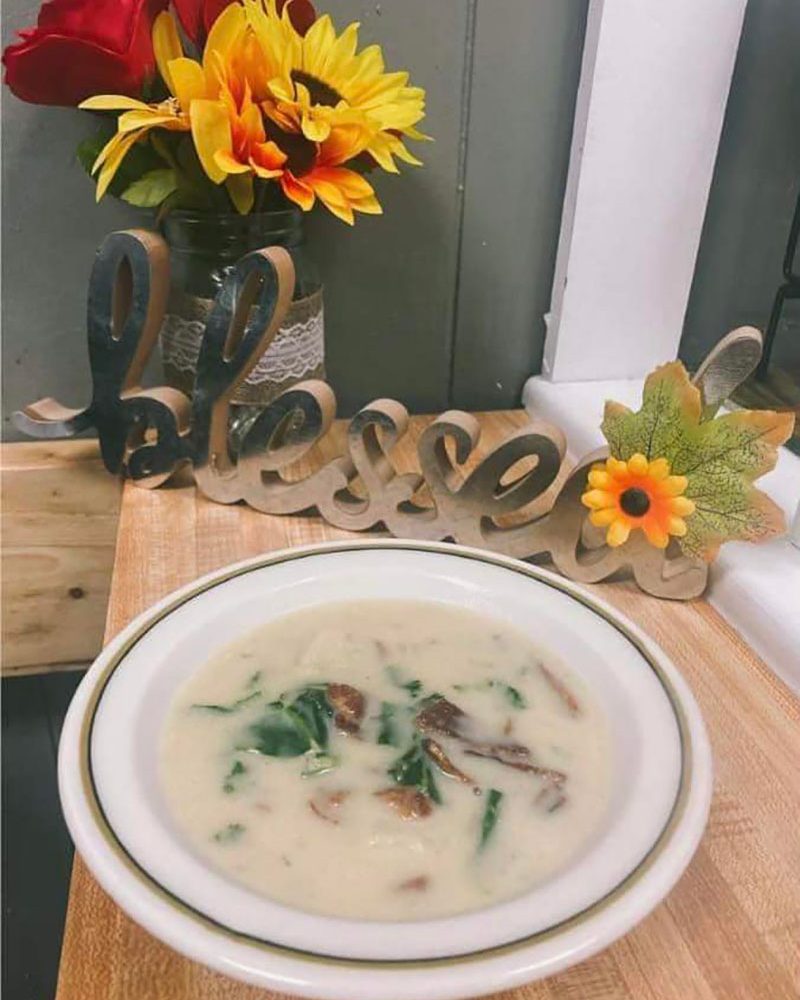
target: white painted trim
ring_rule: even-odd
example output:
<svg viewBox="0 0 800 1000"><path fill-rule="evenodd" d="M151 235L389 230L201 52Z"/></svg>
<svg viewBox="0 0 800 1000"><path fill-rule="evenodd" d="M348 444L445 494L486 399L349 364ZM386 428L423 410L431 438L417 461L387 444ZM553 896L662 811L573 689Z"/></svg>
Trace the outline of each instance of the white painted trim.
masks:
<svg viewBox="0 0 800 1000"><path fill-rule="evenodd" d="M742 0L590 0L587 27L543 366L545 375L555 381L638 377L677 353L746 3Z"/></svg>
<svg viewBox="0 0 800 1000"><path fill-rule="evenodd" d="M791 688L800 693L800 615L797 608L800 595L800 552L787 535L759 545L733 541L723 546L711 570L707 599L762 658ZM523 393L524 407L539 418L557 424L567 436L570 457L575 460L605 444L600 428L604 403L609 397L635 409L641 404L642 379L607 382L579 382L554 384L541 376L529 378ZM800 495L800 457L781 447L776 468L757 483L784 511L790 524Z"/></svg>

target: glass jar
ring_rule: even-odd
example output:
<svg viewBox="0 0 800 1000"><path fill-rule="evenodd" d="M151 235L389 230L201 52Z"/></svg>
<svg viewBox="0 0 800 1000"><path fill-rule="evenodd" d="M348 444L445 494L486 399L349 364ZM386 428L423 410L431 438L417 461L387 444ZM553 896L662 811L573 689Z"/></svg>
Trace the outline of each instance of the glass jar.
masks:
<svg viewBox="0 0 800 1000"><path fill-rule="evenodd" d="M171 281L169 300L161 332L162 359L167 383L191 396L203 332L216 295L228 273L242 256L261 247L277 245L287 248L294 262L296 278L293 300L276 337L232 397L232 445L236 445L261 410L286 388L303 379L325 377L323 292L319 273L304 244L301 210L289 207L246 215L172 211L162 222L161 229L170 249Z"/></svg>

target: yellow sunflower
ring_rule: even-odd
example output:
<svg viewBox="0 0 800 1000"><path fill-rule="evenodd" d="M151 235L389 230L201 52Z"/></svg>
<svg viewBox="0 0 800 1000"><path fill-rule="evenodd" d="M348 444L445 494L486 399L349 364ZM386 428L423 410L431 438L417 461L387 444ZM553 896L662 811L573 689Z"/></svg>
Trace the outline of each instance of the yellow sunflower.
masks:
<svg viewBox="0 0 800 1000"><path fill-rule="evenodd" d="M366 150L384 170L397 173L394 157L415 165L421 162L404 147L403 138L426 139L415 127L425 114L425 93L422 88L408 86L408 72L386 73L381 47L373 44L357 54L359 24L353 22L338 36L329 15L319 18L303 37L296 31L289 18L289 4L277 16L275 0L243 0L249 22L261 48L260 81L250 81L255 95L263 96L265 113L284 130L300 133L311 142L324 143L337 126L361 126L367 139Z"/></svg>
<svg viewBox="0 0 800 1000"><path fill-rule="evenodd" d="M650 461L642 454L636 453L626 461L611 458L594 466L588 477L590 489L582 495L582 503L591 510L589 518L594 526L607 528L606 541L609 546L616 547L626 543L632 530L641 529L651 544L658 548L667 548L670 536L683 537L687 531L686 518L695 512L695 503L683 495L689 483L686 476L670 474L670 465L665 457Z"/></svg>

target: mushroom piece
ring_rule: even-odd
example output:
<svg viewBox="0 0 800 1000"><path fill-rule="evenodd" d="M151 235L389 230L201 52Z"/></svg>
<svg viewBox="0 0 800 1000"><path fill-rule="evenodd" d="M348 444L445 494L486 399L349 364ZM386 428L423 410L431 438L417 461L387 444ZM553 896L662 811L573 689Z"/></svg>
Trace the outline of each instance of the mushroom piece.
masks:
<svg viewBox="0 0 800 1000"><path fill-rule="evenodd" d="M386 802L403 820L415 820L427 817L431 813L433 808L431 800L427 795L411 787L403 786L403 787L389 788L373 793L379 798Z"/></svg>
<svg viewBox="0 0 800 1000"><path fill-rule="evenodd" d="M474 779L456 766L449 758L440 744L429 737L422 741L423 750L436 764L444 774L472 787L476 794L480 794L480 789Z"/></svg>
<svg viewBox="0 0 800 1000"><path fill-rule="evenodd" d="M350 685L339 683L329 683L326 688L327 699L334 712L334 723L339 730L352 735L358 733L360 729L360 724L365 712L365 699L362 693Z"/></svg>
<svg viewBox="0 0 800 1000"><path fill-rule="evenodd" d="M340 821L338 813L343 803L350 793L346 790L338 790L336 791L318 791L309 801L309 807L313 813L323 820L334 825L338 825Z"/></svg>
<svg viewBox="0 0 800 1000"><path fill-rule="evenodd" d="M400 891L409 891L420 892L426 890L430 883L430 878L426 875L421 875L407 879L396 887Z"/></svg>
<svg viewBox="0 0 800 1000"><path fill-rule="evenodd" d="M570 714L575 715L580 714L581 710L580 704L575 696L565 683L546 666L540 663L539 666L542 674L552 689L558 696L566 707Z"/></svg>
<svg viewBox="0 0 800 1000"><path fill-rule="evenodd" d="M457 706L441 696L431 698L417 714L415 718L415 725L421 732L460 738L464 733L469 717Z"/></svg>

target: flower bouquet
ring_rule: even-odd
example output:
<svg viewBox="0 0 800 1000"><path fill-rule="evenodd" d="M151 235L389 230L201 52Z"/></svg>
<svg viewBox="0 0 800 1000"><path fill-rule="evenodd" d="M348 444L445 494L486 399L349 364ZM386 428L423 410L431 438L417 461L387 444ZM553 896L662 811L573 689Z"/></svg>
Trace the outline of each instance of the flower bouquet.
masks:
<svg viewBox="0 0 800 1000"><path fill-rule="evenodd" d="M425 112L425 91L409 84L407 72L387 72L379 45L359 49L357 22L338 32L328 15L318 16L309 0L175 0L171 10L167 0L51 0L42 7L36 27L22 31L20 40L5 50L6 83L19 98L33 103L78 106L101 117L98 131L79 145L78 160L95 179L97 200L109 193L137 207L155 210L172 252L172 295L161 339L168 381L185 391L192 383L203 323L224 277L242 254L265 245L284 244L293 256L297 278L295 301L282 330L234 400L263 405L294 380L323 375L321 282L303 247L302 216L319 202L340 220L352 225L357 213L377 215L383 211L368 176L375 168L399 174L398 162L420 165L405 143L426 138L417 128Z"/></svg>

